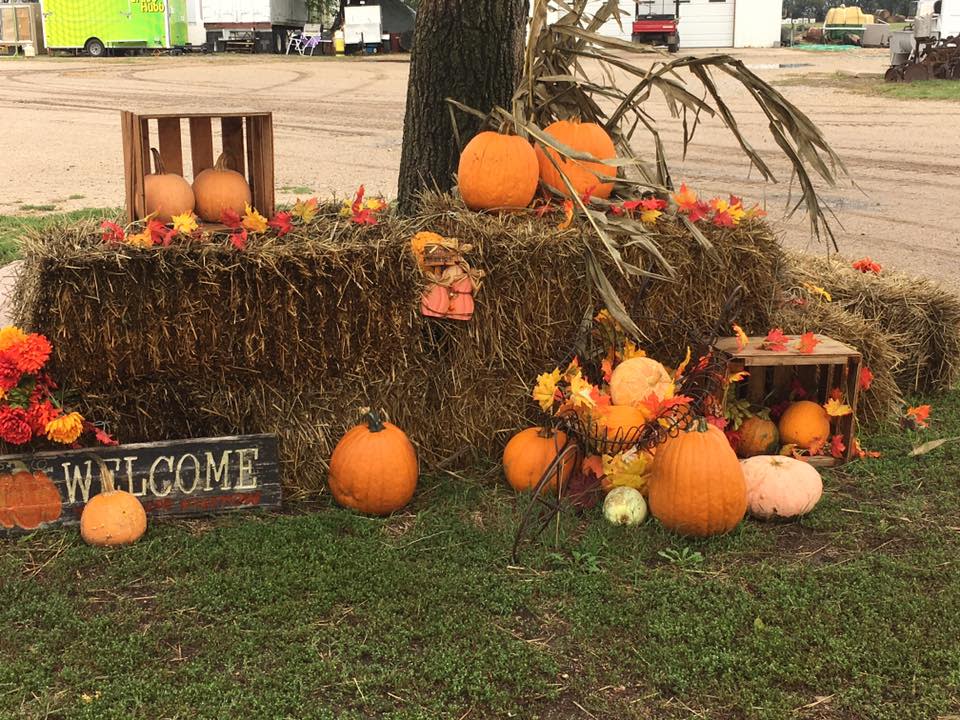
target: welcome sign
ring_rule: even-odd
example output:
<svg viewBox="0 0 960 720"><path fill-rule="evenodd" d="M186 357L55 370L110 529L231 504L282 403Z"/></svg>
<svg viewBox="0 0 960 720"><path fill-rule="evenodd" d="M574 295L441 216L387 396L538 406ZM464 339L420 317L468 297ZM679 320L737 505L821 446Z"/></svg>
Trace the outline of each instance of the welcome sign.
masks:
<svg viewBox="0 0 960 720"><path fill-rule="evenodd" d="M182 440L0 457L0 473L14 473L10 486L18 482L16 472L26 466L34 476L30 485L53 483L61 499L60 510L56 517L49 501L53 494L46 491L44 510L39 516L17 508L16 503L30 502L31 493L0 491L0 526L10 530L33 530L38 516L44 526L78 522L85 502L101 491L102 484L100 460L113 473L115 488L130 492L140 499L148 515L158 517L186 517L251 507L277 508L281 502L281 489L279 481L277 439L274 434Z"/></svg>

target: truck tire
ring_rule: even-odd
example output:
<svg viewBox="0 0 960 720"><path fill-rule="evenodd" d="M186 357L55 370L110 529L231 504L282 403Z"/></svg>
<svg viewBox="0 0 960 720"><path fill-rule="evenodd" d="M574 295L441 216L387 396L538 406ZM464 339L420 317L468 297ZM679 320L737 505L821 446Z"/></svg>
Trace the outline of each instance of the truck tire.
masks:
<svg viewBox="0 0 960 720"><path fill-rule="evenodd" d="M106 48L103 42L99 39L94 37L87 40L84 46L84 51L89 57L99 58L105 56L106 52Z"/></svg>
<svg viewBox="0 0 960 720"><path fill-rule="evenodd" d="M679 50L679 36L674 42L668 44L668 53L677 53Z"/></svg>

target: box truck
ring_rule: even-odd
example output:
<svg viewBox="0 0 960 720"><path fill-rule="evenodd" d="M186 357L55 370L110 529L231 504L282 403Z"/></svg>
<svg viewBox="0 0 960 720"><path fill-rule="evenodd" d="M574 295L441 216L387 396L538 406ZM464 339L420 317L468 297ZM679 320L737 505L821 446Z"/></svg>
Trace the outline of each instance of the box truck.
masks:
<svg viewBox="0 0 960 720"><path fill-rule="evenodd" d="M186 0L40 0L44 43L48 51L62 49L82 50L92 57L101 57L111 50L130 49L169 49L182 48L187 45Z"/></svg>
<svg viewBox="0 0 960 720"><path fill-rule="evenodd" d="M289 34L301 30L308 21L307 0L202 0L202 19L206 29L208 46L215 50L222 50L232 47L257 52L284 52Z"/></svg>

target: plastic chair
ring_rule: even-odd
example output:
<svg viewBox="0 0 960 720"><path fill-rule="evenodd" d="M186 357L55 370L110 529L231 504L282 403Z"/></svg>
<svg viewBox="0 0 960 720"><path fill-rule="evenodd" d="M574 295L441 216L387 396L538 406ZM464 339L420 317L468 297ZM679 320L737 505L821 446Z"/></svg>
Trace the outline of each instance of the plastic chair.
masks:
<svg viewBox="0 0 960 720"><path fill-rule="evenodd" d="M322 37L320 34L312 35L307 35L303 30L290 35L285 54L289 55L291 48L295 49L302 57L308 51L312 57L316 48L320 45Z"/></svg>

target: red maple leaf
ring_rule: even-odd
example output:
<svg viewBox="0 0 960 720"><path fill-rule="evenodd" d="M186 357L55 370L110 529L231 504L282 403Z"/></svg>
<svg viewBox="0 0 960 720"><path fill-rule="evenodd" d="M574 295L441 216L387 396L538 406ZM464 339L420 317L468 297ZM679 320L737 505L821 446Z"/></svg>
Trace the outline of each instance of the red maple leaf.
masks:
<svg viewBox="0 0 960 720"><path fill-rule="evenodd" d="M123 228L115 222L109 221L104 221L101 223L102 237L103 242L108 243L120 243L124 241L125 235Z"/></svg>
<svg viewBox="0 0 960 720"><path fill-rule="evenodd" d="M830 444L830 455L835 458L843 458L847 448L843 441L843 435L837 434L832 437Z"/></svg>
<svg viewBox="0 0 960 720"><path fill-rule="evenodd" d="M826 444L826 440L816 440L807 447L808 454L812 456L821 455L823 451L824 445Z"/></svg>
<svg viewBox="0 0 960 720"><path fill-rule="evenodd" d="M881 457L881 453L877 451L868 451L862 448L858 438L854 438L853 442L854 454L859 458L877 458Z"/></svg>
<svg viewBox="0 0 960 720"><path fill-rule="evenodd" d="M712 220L713 224L719 227L733 228L736 226L736 222L732 215L726 211L715 213Z"/></svg>
<svg viewBox="0 0 960 720"><path fill-rule="evenodd" d="M235 232L230 234L229 239L234 248L240 251L244 251L247 246L247 241L248 233L246 229L240 229Z"/></svg>
<svg viewBox="0 0 960 720"><path fill-rule="evenodd" d="M872 384L874 377L874 375L868 366L863 366L860 373L859 382L860 389L864 391L869 390Z"/></svg>
<svg viewBox="0 0 960 720"><path fill-rule="evenodd" d="M661 409L662 401L655 393L651 392L645 399L640 402L641 406L647 409L648 413L648 417L653 418L659 416Z"/></svg>
<svg viewBox="0 0 960 720"><path fill-rule="evenodd" d="M729 421L725 418L712 415L708 415L705 419L706 419L707 423L713 425L724 431Z"/></svg>
<svg viewBox="0 0 960 720"><path fill-rule="evenodd" d="M809 395L809 394L797 377L793 377L791 384L790 398L796 400L806 399Z"/></svg>
<svg viewBox="0 0 960 720"><path fill-rule="evenodd" d="M781 328L774 328L769 331L762 344L761 349L774 352L783 352L787 350L787 344L789 339L783 332Z"/></svg>
<svg viewBox="0 0 960 720"><path fill-rule="evenodd" d="M868 257L865 257L852 263L853 268L863 273L868 273L879 274L882 270L882 266Z"/></svg>
<svg viewBox="0 0 960 720"><path fill-rule="evenodd" d="M146 229L150 234L152 241L155 245L170 246L174 233L173 229L168 227L163 223L157 220L148 221Z"/></svg>
<svg viewBox="0 0 960 720"><path fill-rule="evenodd" d="M621 216L625 214L625 210L621 205L612 204L609 209L612 214L616 216Z"/></svg>
<svg viewBox="0 0 960 720"><path fill-rule="evenodd" d="M591 198L597 186L593 185L588 187L581 196L581 199L584 204L588 204L591 202Z"/></svg>
<svg viewBox="0 0 960 720"><path fill-rule="evenodd" d="M595 404L595 409L599 410L611 406L611 399L609 395L600 392L598 388L594 386L590 392L590 396Z"/></svg>
<svg viewBox="0 0 960 720"><path fill-rule="evenodd" d="M901 425L907 429L921 429L929 427L929 418L931 411L931 407L928 403L914 407L909 407L901 421Z"/></svg>
<svg viewBox="0 0 960 720"><path fill-rule="evenodd" d="M666 201L654 197L652 198L647 198L640 201L640 207L644 210L652 210L663 211L667 206Z"/></svg>
<svg viewBox="0 0 960 720"><path fill-rule="evenodd" d="M282 237L292 231L293 227L291 213L282 211L277 213L269 220L268 225L277 231L277 237Z"/></svg>
<svg viewBox="0 0 960 720"><path fill-rule="evenodd" d="M239 214L235 210L228 208L222 209L220 220L222 224L231 229L236 230L240 229L242 225L242 220Z"/></svg>
<svg viewBox="0 0 960 720"><path fill-rule="evenodd" d="M601 364L601 368L602 376L605 382L609 383L610 379L612 375L613 368L611 359L605 358Z"/></svg>
<svg viewBox="0 0 960 720"><path fill-rule="evenodd" d="M820 342L814 335L814 333L809 331L800 336L797 347L799 352L805 354L811 354Z"/></svg>
<svg viewBox="0 0 960 720"><path fill-rule="evenodd" d="M695 205L688 210L688 219L692 222L697 222L709 216L711 209L708 202L704 201L697 201Z"/></svg>

